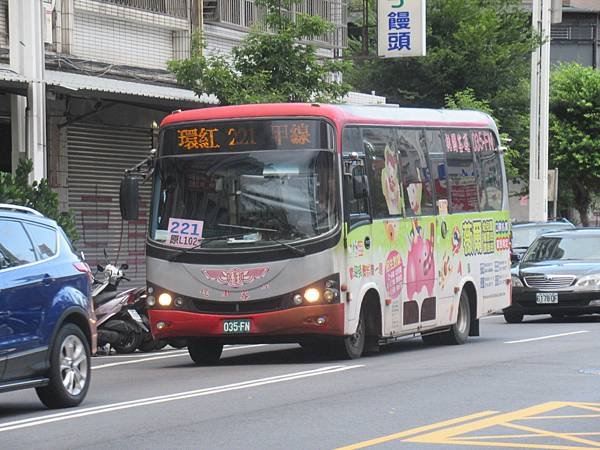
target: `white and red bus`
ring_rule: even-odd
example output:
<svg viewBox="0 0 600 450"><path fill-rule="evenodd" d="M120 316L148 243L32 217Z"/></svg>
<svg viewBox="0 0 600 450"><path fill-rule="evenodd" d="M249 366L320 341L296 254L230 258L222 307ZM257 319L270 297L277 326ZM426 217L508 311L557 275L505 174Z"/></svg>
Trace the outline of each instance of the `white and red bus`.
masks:
<svg viewBox="0 0 600 450"><path fill-rule="evenodd" d="M506 178L497 130L492 118L481 112L315 104L257 104L200 109L170 114L161 124L158 151L153 160L153 188L147 245L147 289L152 332L156 338L186 338L191 358L199 365L218 361L224 344L294 342L315 350L327 349L342 357L355 358L401 336L420 334L427 343L463 344L469 336L479 336L479 318L510 305L509 219ZM135 176L125 178L122 193L125 217L135 217Z"/></svg>

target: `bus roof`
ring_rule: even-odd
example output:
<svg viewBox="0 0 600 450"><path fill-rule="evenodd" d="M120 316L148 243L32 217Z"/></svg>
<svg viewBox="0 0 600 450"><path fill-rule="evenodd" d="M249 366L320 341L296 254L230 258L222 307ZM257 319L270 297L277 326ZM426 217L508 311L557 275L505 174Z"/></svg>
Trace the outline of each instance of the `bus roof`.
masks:
<svg viewBox="0 0 600 450"><path fill-rule="evenodd" d="M403 108L387 106L366 106L297 103L278 103L276 104L254 104L214 107L190 110L174 113L168 116L162 121L161 126L183 122L232 119L263 117L294 116L330 118L339 127L348 124L392 124L408 126L455 127L476 127L497 129L491 117L483 112L464 110L442 110L418 108Z"/></svg>

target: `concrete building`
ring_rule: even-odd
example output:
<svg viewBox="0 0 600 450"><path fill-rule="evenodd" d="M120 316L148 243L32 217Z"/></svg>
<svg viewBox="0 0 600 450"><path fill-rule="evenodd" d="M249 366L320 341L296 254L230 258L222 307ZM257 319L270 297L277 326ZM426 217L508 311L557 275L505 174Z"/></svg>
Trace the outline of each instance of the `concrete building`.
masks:
<svg viewBox="0 0 600 450"><path fill-rule="evenodd" d="M0 0L0 171L14 170L19 157L25 154L35 160L34 175L36 179L47 177L51 185L59 194L62 207L74 211L80 236L78 245L92 264L103 261L102 251L106 248L112 258L130 264L129 276L140 282L144 277L144 250L145 220L123 223L120 218L118 203L119 182L124 169L132 166L144 158L155 144L157 122L174 109L216 105L217 99L209 93L198 97L191 91L178 87L166 67L168 60L188 58L192 33L201 29L206 40L208 54L227 53L244 37L263 11L251 0ZM315 42L322 57L338 57L346 46L346 0L304 0L291 14L302 12L321 16L335 24L335 30ZM354 93L348 100L358 103L385 103L383 98ZM145 186L142 194L146 199L150 188Z"/></svg>

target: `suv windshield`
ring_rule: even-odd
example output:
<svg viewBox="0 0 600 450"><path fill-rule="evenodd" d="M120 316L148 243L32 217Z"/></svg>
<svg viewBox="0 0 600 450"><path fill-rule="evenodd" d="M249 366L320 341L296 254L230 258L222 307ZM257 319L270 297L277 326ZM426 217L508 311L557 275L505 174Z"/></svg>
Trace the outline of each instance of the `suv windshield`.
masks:
<svg viewBox="0 0 600 450"><path fill-rule="evenodd" d="M338 222L335 191L334 154L331 150L269 150L228 153L213 153L163 157L157 163L155 175L154 204L151 227L151 238L159 242L167 243L169 219L202 221L202 247L222 248L270 245L277 241L294 241L310 238L326 233L335 228ZM270 229L277 232L246 231L241 227Z"/></svg>
<svg viewBox="0 0 600 450"><path fill-rule="evenodd" d="M524 262L536 262L552 260L600 260L600 236L582 236L552 237L548 236L538 238L531 246L523 259Z"/></svg>

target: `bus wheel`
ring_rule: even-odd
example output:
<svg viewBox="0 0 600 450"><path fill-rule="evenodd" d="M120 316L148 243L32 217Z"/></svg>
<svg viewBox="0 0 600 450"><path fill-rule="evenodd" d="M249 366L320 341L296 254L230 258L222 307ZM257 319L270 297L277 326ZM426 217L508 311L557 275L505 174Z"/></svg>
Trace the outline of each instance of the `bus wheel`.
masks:
<svg viewBox="0 0 600 450"><path fill-rule="evenodd" d="M468 293L463 289L460 296L457 319L456 323L451 326L450 330L440 334L440 342L444 344L455 345L463 344L467 341L469 334L471 321L471 317Z"/></svg>
<svg viewBox="0 0 600 450"><path fill-rule="evenodd" d="M503 315L506 322L511 324L516 323L521 323L523 319L524 315L522 313L513 311L503 311Z"/></svg>
<svg viewBox="0 0 600 450"><path fill-rule="evenodd" d="M365 348L365 340L366 334L364 310L361 311L357 328L354 334L342 338L335 343L335 355L343 359L354 359L358 358L362 355Z"/></svg>
<svg viewBox="0 0 600 450"><path fill-rule="evenodd" d="M223 349L223 345L213 341L198 339L190 339L187 346L190 357L197 365L208 365L215 364L220 358Z"/></svg>

